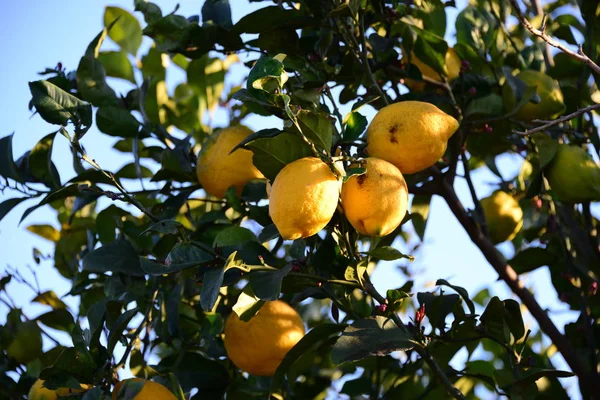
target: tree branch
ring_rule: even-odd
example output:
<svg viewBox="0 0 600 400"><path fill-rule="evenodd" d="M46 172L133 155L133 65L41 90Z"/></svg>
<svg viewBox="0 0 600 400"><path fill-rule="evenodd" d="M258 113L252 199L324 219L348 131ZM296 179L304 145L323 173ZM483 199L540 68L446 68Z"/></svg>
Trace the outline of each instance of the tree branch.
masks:
<svg viewBox="0 0 600 400"><path fill-rule="evenodd" d="M545 130L555 125L559 124L563 122L570 121L578 116L594 110L600 109L600 104L594 104L554 120L534 120L531 122L538 123L542 123L544 124L535 128L524 130L526 131L521 131L513 129L512 132L521 135L528 135L536 132Z"/></svg>
<svg viewBox="0 0 600 400"><path fill-rule="evenodd" d="M584 63L590 67L595 73L600 74L600 67L595 63L584 53L581 44L577 52L572 51L564 46L556 39L546 34L544 30L540 30L534 27L525 17L521 11L516 0L509 0L515 10L517 18L525 27L528 30L534 35L540 38L550 45L560 50L571 57Z"/></svg>
<svg viewBox="0 0 600 400"><path fill-rule="evenodd" d="M441 195L446 201L455 216L464 228L473 242L480 250L499 276L521 300L536 320L540 328L552 341L563 356L574 373L579 377L581 386L587 388L588 393L600 392L600 383L587 378L590 376L582 360L566 337L559 331L547 314L538 303L532 294L524 286L515 270L511 267L497 250L492 243L482 232L475 222L471 219L458 198L454 190L443 177L442 173L438 170L436 174L441 187Z"/></svg>

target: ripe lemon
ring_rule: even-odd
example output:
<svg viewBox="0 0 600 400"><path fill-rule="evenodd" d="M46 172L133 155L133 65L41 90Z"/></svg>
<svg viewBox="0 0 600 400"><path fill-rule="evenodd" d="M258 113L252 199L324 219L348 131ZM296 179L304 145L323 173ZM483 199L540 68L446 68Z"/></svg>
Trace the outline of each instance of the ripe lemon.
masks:
<svg viewBox="0 0 600 400"><path fill-rule="evenodd" d="M421 171L435 164L443 155L446 149L448 140L456 131L459 126L458 121L432 104L418 101L402 101L382 108L373 119L367 131L367 151L369 156L379 158L392 163L404 174L409 174Z"/></svg>
<svg viewBox="0 0 600 400"><path fill-rule="evenodd" d="M301 340L305 333L303 322L298 313L285 302L278 300L265 303L253 318L246 322L239 319L238 315L234 312L227 318L224 330L224 344L229 358L237 367L253 375L262 376L272 376L287 353L295 344Z"/></svg>
<svg viewBox="0 0 600 400"><path fill-rule="evenodd" d="M269 213L281 236L285 239L296 239L312 236L324 228L331 219L336 210L340 191L340 182L327 164L315 157L307 157L292 162L284 167L278 174L272 184L269 199Z"/></svg>
<svg viewBox="0 0 600 400"><path fill-rule="evenodd" d="M72 396L72 395L83 392L86 390L92 389L90 385L82 384L80 389L64 388L60 388L56 390L51 390L43 387L43 380L39 379L32 385L28 394L28 400L56 400L62 397Z"/></svg>
<svg viewBox="0 0 600 400"><path fill-rule="evenodd" d="M459 76L462 62L460 58L454 49L449 48L445 56L446 76L449 82L451 81ZM442 82L442 78L439 73L438 73L429 66L424 63L413 53L411 53L410 63L417 66L423 78L427 78L435 81ZM426 82L416 81L412 79L405 79L405 85L414 91L421 91L425 88ZM405 62L409 62L409 60L402 60Z"/></svg>
<svg viewBox="0 0 600 400"><path fill-rule="evenodd" d="M531 102L526 103L515 115L514 118L526 122L536 119L550 119L556 117L565 111L564 99L558 82L550 77L538 71L532 70L526 70L518 73L517 78L521 79L527 86L536 86L536 92L540 98L540 102L536 104ZM515 107L516 100L514 95L506 83L503 87L503 95L508 112Z"/></svg>
<svg viewBox="0 0 600 400"><path fill-rule="evenodd" d="M264 178L263 174L252 164L252 151L241 148L229 154L232 149L252 133L249 128L242 126L236 126L223 129L215 135L211 136L204 145L199 155L197 163L197 178L207 193L217 197L224 197L226 192L231 186L235 186L239 195L242 191L245 185L249 180Z"/></svg>
<svg viewBox="0 0 600 400"><path fill-rule="evenodd" d="M392 164L384 160L373 158L366 158L366 174L351 177L342 185L341 202L346 216L354 228L364 235L373 236L386 236L399 226L407 212L408 198L408 192L405 180L401 172Z"/></svg>
<svg viewBox="0 0 600 400"><path fill-rule="evenodd" d="M584 149L580 147L564 144L560 144L554 157L550 165L544 173L553 191L557 194L559 199L564 202L571 202L600 201L600 168L594 161L588 152Z"/></svg>
<svg viewBox="0 0 600 400"><path fill-rule="evenodd" d="M116 384L112 393L112 399L117 400L119 392L121 389L124 383L128 381L143 382L143 385L140 391L135 395L134 400L177 400L177 397L167 388L159 383L139 378L130 378L132 379L127 379Z"/></svg>
<svg viewBox="0 0 600 400"><path fill-rule="evenodd" d="M488 233L493 243L500 243L508 240L512 240L520 230L523 224L523 212L518 203L510 194L502 191L496 191L490 196L481 200L481 204L487 224Z"/></svg>
<svg viewBox="0 0 600 400"><path fill-rule="evenodd" d="M16 332L12 340L7 349L7 355L23 365L39 357L42 353L42 340L40 328L38 326L35 322L28 321L19 324Z"/></svg>

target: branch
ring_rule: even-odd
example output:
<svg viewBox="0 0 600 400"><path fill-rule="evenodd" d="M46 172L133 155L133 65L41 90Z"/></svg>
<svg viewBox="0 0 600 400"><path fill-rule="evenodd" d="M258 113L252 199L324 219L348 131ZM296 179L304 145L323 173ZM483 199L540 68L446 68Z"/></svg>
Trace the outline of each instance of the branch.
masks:
<svg viewBox="0 0 600 400"><path fill-rule="evenodd" d="M554 120L548 120L550 121L542 120L534 120L531 122L538 123L544 123L544 124L535 128L524 130L526 131L520 131L513 129L512 132L521 135L528 135L536 132L545 130L553 126L573 119L588 112L593 111L600 108L600 104L595 104L590 106L589 106Z"/></svg>
<svg viewBox="0 0 600 400"><path fill-rule="evenodd" d="M360 37L362 45L361 56L362 64L364 68L367 75L373 86L381 97L385 105L389 105L389 102L387 96L378 84L374 76L369 64L368 59L368 51L366 43L365 31L364 24L364 15L361 13L359 23Z"/></svg>
<svg viewBox="0 0 600 400"><path fill-rule="evenodd" d="M467 182L472 199L474 203L475 211L478 215L479 220L482 232L486 237L488 236L487 225L485 217L481 203L476 193L474 185L471 178L471 174L467 159L463 150L461 156L462 160L464 169L465 178Z"/></svg>
<svg viewBox="0 0 600 400"><path fill-rule="evenodd" d="M518 19L525 27L528 30L534 35L540 38L550 45L560 50L571 57L580 61L587 65L596 73L600 75L600 67L595 63L584 53L581 44L577 52L572 51L564 46L556 39L546 34L545 29L543 30L536 29L524 16L519 7L516 0L509 0L515 10Z"/></svg>
<svg viewBox="0 0 600 400"><path fill-rule="evenodd" d="M541 307L530 292L524 286L514 269L510 266L488 238L484 236L482 232L470 217L462 205L454 190L443 177L442 173L438 170L436 174L441 187L441 194L456 217L468 234L473 242L480 250L499 276L521 300L538 323L541 330L549 337L565 359L572 370L580 379L580 384L588 389L588 393L600 392L600 382L596 382L589 378L589 374L581 358L568 340L557 328L547 314Z"/></svg>

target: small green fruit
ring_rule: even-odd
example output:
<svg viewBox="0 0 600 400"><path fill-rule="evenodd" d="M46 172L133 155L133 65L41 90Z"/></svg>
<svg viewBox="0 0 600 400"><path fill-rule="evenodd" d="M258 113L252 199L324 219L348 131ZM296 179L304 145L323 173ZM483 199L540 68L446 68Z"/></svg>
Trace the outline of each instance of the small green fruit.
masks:
<svg viewBox="0 0 600 400"><path fill-rule="evenodd" d="M494 244L500 243L508 240L512 240L520 230L523 224L523 212L518 203L512 196L505 192L501 191L496 191L490 196L481 200L481 204L487 224L488 233Z"/></svg>
<svg viewBox="0 0 600 400"><path fill-rule="evenodd" d="M561 201L569 203L576 203L590 201L600 201L600 168L594 161L589 153L584 149L580 147L564 144L560 144L554 157L551 163L544 173L552 189Z"/></svg>
<svg viewBox="0 0 600 400"><path fill-rule="evenodd" d="M540 98L540 102L536 104L530 101L521 108L514 116L515 119L527 122L537 119L551 119L557 117L565 111L564 99L558 82L550 77L538 71L530 70L526 70L519 73L516 77L521 80L528 86L535 86L537 94ZM503 97L508 111L510 111L515 107L516 101L515 97L506 83L503 87Z"/></svg>

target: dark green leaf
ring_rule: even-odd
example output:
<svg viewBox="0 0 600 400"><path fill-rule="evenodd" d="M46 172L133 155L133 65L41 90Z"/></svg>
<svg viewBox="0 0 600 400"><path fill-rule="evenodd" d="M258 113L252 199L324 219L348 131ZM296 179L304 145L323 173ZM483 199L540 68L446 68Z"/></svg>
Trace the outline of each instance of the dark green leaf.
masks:
<svg viewBox="0 0 600 400"><path fill-rule="evenodd" d="M249 73L246 85L248 90L251 92L254 90L260 90L269 93L273 93L278 90L280 91L288 78L287 74L284 69L284 63L278 58L274 58L262 56L255 64Z"/></svg>
<svg viewBox="0 0 600 400"><path fill-rule="evenodd" d="M544 169L548 165L549 165L556 153L558 148L558 142L546 134L542 132L536 132L531 135L531 137L537 149L539 156L540 169Z"/></svg>
<svg viewBox="0 0 600 400"><path fill-rule="evenodd" d="M91 105L66 92L48 81L41 80L28 83L32 96L32 102L40 116L48 123L65 126L70 120L75 126L82 125L87 129L92 125L92 110Z"/></svg>
<svg viewBox="0 0 600 400"><path fill-rule="evenodd" d="M359 113L355 111L348 114L344 120L345 126L343 137L343 141L353 141L360 137L366 128L368 124L366 117Z"/></svg>
<svg viewBox="0 0 600 400"><path fill-rule="evenodd" d="M106 75L112 77L126 80L135 84L135 80L134 71L125 51L107 51L103 52L100 52L98 56L98 61L100 61L104 67L106 72Z"/></svg>
<svg viewBox="0 0 600 400"><path fill-rule="evenodd" d="M406 255L402 253L398 250L390 246L382 246L369 251L366 253L375 258L386 261L391 261L403 258L409 259L410 261L414 261L414 257L410 255Z"/></svg>
<svg viewBox="0 0 600 400"><path fill-rule="evenodd" d="M61 186L60 178L58 172L51 159L54 139L57 132L54 132L41 139L34 147L29 155L28 161L28 165L30 173L50 188L56 189Z"/></svg>
<svg viewBox="0 0 600 400"><path fill-rule="evenodd" d="M108 345L107 349L109 354L112 354L115 347L117 343L121 337L123 332L127 327L132 318L137 314L139 310L135 308L125 312L118 317L112 326L108 339Z"/></svg>
<svg viewBox="0 0 600 400"><path fill-rule="evenodd" d="M350 168L344 172L347 173L344 175L343 180L344 183L348 181L352 176L359 176L364 174L367 172L365 168Z"/></svg>
<svg viewBox="0 0 600 400"><path fill-rule="evenodd" d="M292 265L290 264L276 271L263 271L251 272L249 280L253 290L256 296L262 300L268 301L275 300L278 298L281 291L281 287L283 279L292 269Z"/></svg>
<svg viewBox="0 0 600 400"><path fill-rule="evenodd" d="M309 17L305 16L300 12L296 10L289 10L281 8L277 6L268 6L260 9L243 17L239 22L234 25L233 30L237 33L261 33L284 26L290 28L296 29L310 24L313 20Z"/></svg>
<svg viewBox="0 0 600 400"><path fill-rule="evenodd" d="M536 247L524 249L517 254L508 262L518 274L529 272L543 266L553 266L557 261L557 257L547 249Z"/></svg>
<svg viewBox="0 0 600 400"><path fill-rule="evenodd" d="M471 314L475 314L475 308L473 303L468 294L467 290L462 287L458 286L452 285L450 283L443 279L439 279L436 281L436 285L440 285L447 286L455 290L463 299L467 305Z"/></svg>
<svg viewBox="0 0 600 400"><path fill-rule="evenodd" d="M128 138L133 138L137 137L140 126L139 122L136 119L128 110L117 106L102 106L104 107L99 107L96 116L96 122L99 130L107 135Z"/></svg>
<svg viewBox="0 0 600 400"><path fill-rule="evenodd" d="M232 309L239 317L243 321L249 321L259 310L265 302L257 297L254 293L250 284L248 284L244 289L242 293L240 294L236 303Z"/></svg>
<svg viewBox="0 0 600 400"><path fill-rule="evenodd" d="M151 275L159 275L168 274L194 267L205 266L214 262L215 256L205 251L190 243L178 243L171 251L164 263L144 258L140 258L142 270Z"/></svg>
<svg viewBox="0 0 600 400"><path fill-rule="evenodd" d="M144 234L150 232L158 232L164 234L178 234L179 230L183 228L182 224L176 221L172 220L164 220L156 223L151 226L141 233Z"/></svg>
<svg viewBox="0 0 600 400"><path fill-rule="evenodd" d="M18 182L23 182L23 177L22 177L17 165L14 160L13 153L12 144L13 134L0 138L0 176L12 179Z"/></svg>
<svg viewBox="0 0 600 400"><path fill-rule="evenodd" d="M303 134L311 141L314 143L317 149L325 150L329 154L331 148L335 129L331 117L323 113L317 113L306 110L301 110L297 115L297 119Z"/></svg>
<svg viewBox="0 0 600 400"><path fill-rule="evenodd" d="M24 197L22 198L16 198L8 199L0 203L0 221L15 207L22 202L29 199L30 198Z"/></svg>
<svg viewBox="0 0 600 400"><path fill-rule="evenodd" d="M108 243L101 247L88 253L82 260L82 268L87 271L96 273L115 272L136 276L144 276L144 271L140 266L140 259L138 253L128 241L123 239L118 239L113 242Z"/></svg>
<svg viewBox="0 0 600 400"><path fill-rule="evenodd" d="M37 317L36 320L51 328L67 332L71 332L74 324L73 316L65 309L55 309Z"/></svg>
<svg viewBox="0 0 600 400"><path fill-rule="evenodd" d="M431 199L431 195L415 195L413 198L411 208L411 218L415 231L423 242L424 239L424 235L428 217Z"/></svg>
<svg viewBox="0 0 600 400"><path fill-rule="evenodd" d="M413 344L409 333L404 327L401 328L395 325L393 321L384 317L376 316L378 317L358 320L346 328L334 346L331 353L332 361L337 364L349 361L359 360L370 355L376 355L387 354L399 350L408 350L413 348Z"/></svg>
<svg viewBox="0 0 600 400"><path fill-rule="evenodd" d="M202 19L203 23L211 22L224 28L229 29L233 26L231 14L231 8L228 0L206 0L202 8Z"/></svg>

